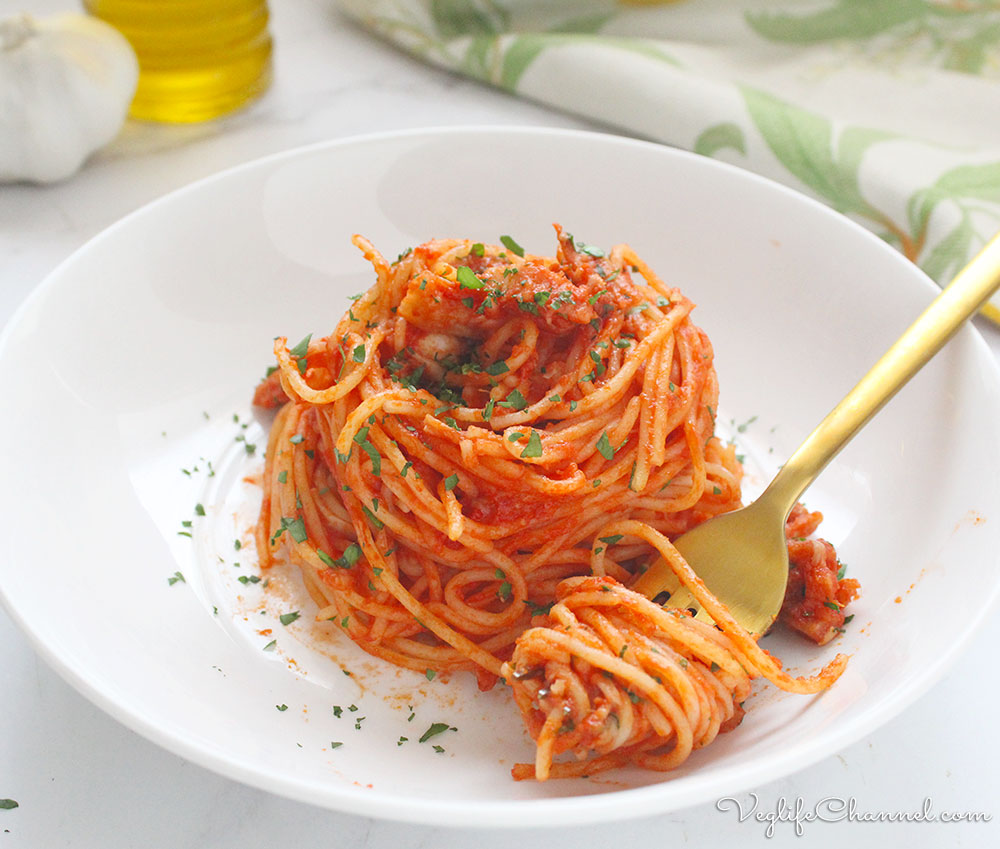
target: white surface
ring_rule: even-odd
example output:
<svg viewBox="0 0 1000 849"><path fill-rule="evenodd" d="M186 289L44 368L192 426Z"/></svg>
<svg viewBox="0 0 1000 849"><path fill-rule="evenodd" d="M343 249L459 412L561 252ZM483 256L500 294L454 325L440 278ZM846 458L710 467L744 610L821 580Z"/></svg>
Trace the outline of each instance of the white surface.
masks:
<svg viewBox="0 0 1000 849"><path fill-rule="evenodd" d="M71 182L50 189L0 186L0 320L6 321L17 304L74 248L122 215L168 190L227 166L302 143L366 131L438 124L511 123L570 126L572 122L480 87L443 76L395 54L343 23L322 3L276 3L273 29L278 42L278 79L270 95L251 110L214 127L185 130L131 126L120 141ZM266 846L289 843L311 845L336 839L338 845L381 847L424 844L437 846L508 845L512 834L468 829L454 831L371 821L289 802L218 777L158 749L100 713L38 661L14 627L0 613L0 637L5 648L0 674L0 710L5 718L0 735L0 797L17 799L19 809L0 812L0 847L97 846ZM918 812L928 797L935 811L980 811L995 815L991 824L805 823L804 832L817 843L850 840L856 845L906 841L911 846L982 845L997 835L994 791L1000 736L988 717L998 694L992 648L1000 634L1000 619L995 612L972 646L943 681L894 722L836 756L788 778L758 788L759 812L775 813L781 797L810 809L824 797L856 798L859 812ZM735 812L720 813L711 803L648 820L551 832L532 830L517 836L526 845L600 846L627 840L648 845L729 840L764 844L766 823L737 821ZM772 846L796 842L792 823L777 823ZM998 332L981 324L994 353L1000 354ZM998 483L995 467L981 472L991 487ZM55 8L56 4L38 1L36 9ZM0 15L14 6L0 1Z"/></svg>

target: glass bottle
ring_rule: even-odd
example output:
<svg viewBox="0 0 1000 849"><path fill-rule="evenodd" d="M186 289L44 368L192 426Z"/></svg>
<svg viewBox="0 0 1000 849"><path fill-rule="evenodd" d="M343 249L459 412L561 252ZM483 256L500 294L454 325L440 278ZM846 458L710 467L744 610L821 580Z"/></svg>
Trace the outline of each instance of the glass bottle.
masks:
<svg viewBox="0 0 1000 849"><path fill-rule="evenodd" d="M132 44L138 56L140 67L139 85L129 113L135 119L177 123L199 122L229 113L251 102L266 90L271 80L272 43L268 28L269 15L266 0L84 0L84 7L92 14L115 26Z"/></svg>

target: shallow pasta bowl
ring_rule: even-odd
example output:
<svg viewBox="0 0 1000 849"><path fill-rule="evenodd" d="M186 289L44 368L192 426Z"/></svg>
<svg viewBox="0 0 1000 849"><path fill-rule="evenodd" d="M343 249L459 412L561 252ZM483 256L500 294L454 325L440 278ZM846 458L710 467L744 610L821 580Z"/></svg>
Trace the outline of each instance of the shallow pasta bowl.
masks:
<svg viewBox="0 0 1000 849"><path fill-rule="evenodd" d="M29 299L0 338L1 437L7 485L0 495L0 596L40 653L76 688L125 724L176 753L233 778L300 800L367 815L455 825L528 825L574 823L646 815L729 795L827 757L894 716L940 676L997 598L996 551L1000 550L1000 443L987 425L1000 419L1000 382L994 360L974 329L965 329L829 467L808 492L808 505L827 515L821 529L864 588L853 621L835 644L820 648L779 632L764 643L798 673L817 667L839 650L853 653L848 671L831 691L810 699L758 687L743 724L667 775L632 770L570 781L513 782L508 770L533 752L506 691L478 692L470 676L436 680L387 667L313 625L309 598L289 571L259 581L249 531L257 507L265 432L250 410L251 390L269 363L272 337L327 333L371 274L349 237L362 232L389 256L432 237L462 236L493 242L507 233L535 254L554 251L553 220L595 245L629 241L662 277L679 286L698 304L693 317L713 339L721 387L718 427L746 456L749 496L929 301L936 289L919 271L866 231L804 197L734 168L654 145L602 135L542 130L475 128L375 136L310 147L241 167L179 191L124 219L71 257Z"/></svg>

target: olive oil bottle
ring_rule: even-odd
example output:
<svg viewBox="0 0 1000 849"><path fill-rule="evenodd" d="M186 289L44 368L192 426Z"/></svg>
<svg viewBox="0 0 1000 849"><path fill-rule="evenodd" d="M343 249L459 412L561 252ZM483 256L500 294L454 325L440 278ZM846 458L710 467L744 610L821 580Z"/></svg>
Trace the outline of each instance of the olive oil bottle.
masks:
<svg viewBox="0 0 1000 849"><path fill-rule="evenodd" d="M177 123L205 121L231 112L256 99L270 85L272 44L268 26L269 15L266 0L83 0L89 12L116 27L130 42L138 55L140 70L139 85L129 113L135 119Z"/></svg>

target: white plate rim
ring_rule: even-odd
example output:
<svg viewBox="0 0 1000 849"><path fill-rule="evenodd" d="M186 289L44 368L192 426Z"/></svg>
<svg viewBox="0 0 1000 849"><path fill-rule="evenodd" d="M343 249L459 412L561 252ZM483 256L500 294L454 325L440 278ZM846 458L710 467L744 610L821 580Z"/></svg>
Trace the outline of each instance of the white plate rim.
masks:
<svg viewBox="0 0 1000 849"><path fill-rule="evenodd" d="M859 740L900 713L931 688L969 644L988 616L1000 606L1000 579L975 616L964 621L964 631L924 668L843 731L830 733L787 754L769 757L766 762L732 766L715 772L709 781L689 776L682 792L674 791L665 803L661 784L578 797L521 801L476 802L463 800L456 803L407 800L375 790L336 793L308 782L262 772L243 760L222 757L178 733L173 733L122 707L55 652L33 630L0 583L0 602L36 652L67 682L98 707L130 729L167 750L216 773L281 796L355 814L400 821L459 827L491 826L513 829L615 821L654 815L700 803L710 798L703 784L723 784L734 794L805 768ZM287 160L360 144L376 144L403 138L505 135L593 142L656 150L663 154L698 161L698 167L721 169L735 178L766 185L769 190L784 193L853 229L858 237L869 240L910 269L915 284L920 277L930 292L939 288L908 260L865 228L808 196L742 168L679 149L611 133L569 129L502 125L460 125L368 133L321 141L281 151L228 168L178 188L130 212L83 244L55 267L16 310L0 333L0 363L11 339L26 314L58 284L62 273L88 251L131 225L132 221L186 194L249 171L267 168ZM959 332L971 336L977 357L999 385L1000 367L977 329L970 324Z"/></svg>

